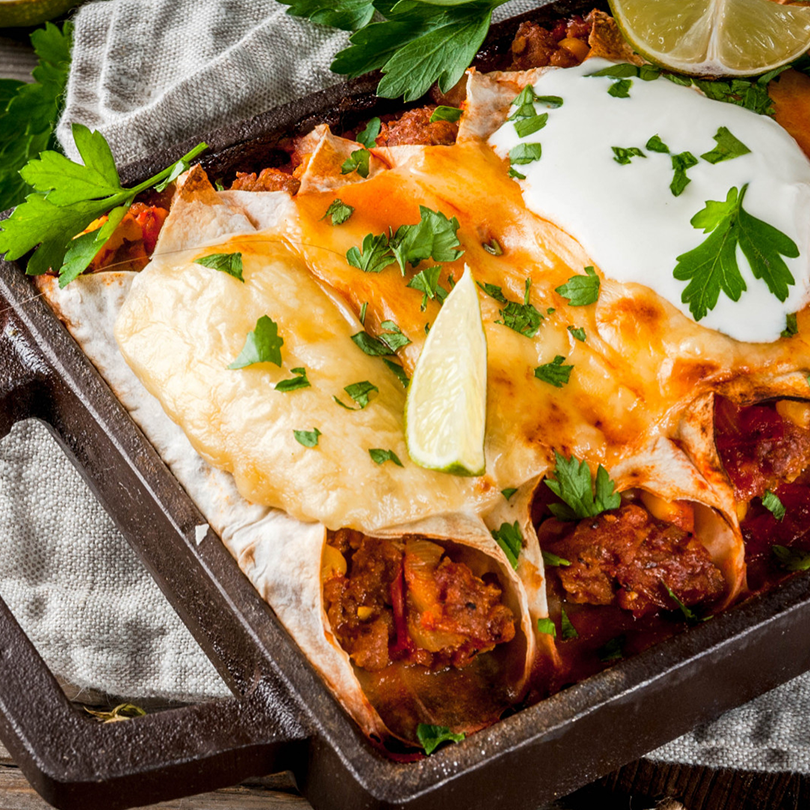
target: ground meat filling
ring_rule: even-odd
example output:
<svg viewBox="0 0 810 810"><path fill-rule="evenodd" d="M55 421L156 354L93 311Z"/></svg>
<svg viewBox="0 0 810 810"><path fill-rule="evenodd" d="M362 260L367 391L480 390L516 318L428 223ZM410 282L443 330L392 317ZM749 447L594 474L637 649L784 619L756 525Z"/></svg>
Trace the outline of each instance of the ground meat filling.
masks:
<svg viewBox="0 0 810 810"><path fill-rule="evenodd" d="M349 529L331 533L327 542L346 559L346 572L331 575L324 581L324 600L331 629L357 666L370 671L382 670L397 660L437 669L449 666L460 668L472 663L473 657L515 637L515 617L504 603L500 585L475 576L467 565L452 561L437 544L418 536L395 541L369 537Z"/></svg>
<svg viewBox="0 0 810 810"><path fill-rule="evenodd" d="M238 172L236 178L231 185L231 190L257 191L286 191L291 195L295 195L300 187L300 181L289 173L276 168L269 167L262 170L259 174Z"/></svg>
<svg viewBox="0 0 810 810"><path fill-rule="evenodd" d="M606 605L615 604L638 617L662 609L677 610L677 604L668 593L667 587L687 606L714 601L724 593L725 585L721 572L712 562L704 546L691 534L671 524L655 519L641 506L630 503L592 519L580 521L572 531L563 522L551 519L542 524L540 541L543 549L570 563L551 567L570 601L581 604ZM555 532L563 535L553 540Z"/></svg>
<svg viewBox="0 0 810 810"><path fill-rule="evenodd" d="M512 44L512 70L525 70L538 67L552 66L565 68L579 65L589 52L588 39L592 29L592 22L576 16L567 21L561 21L554 29L550 31L533 22L524 22L519 26Z"/></svg>
<svg viewBox="0 0 810 810"><path fill-rule="evenodd" d="M424 145L451 145L455 143L458 131L458 122L452 122L444 120L429 121L436 108L431 105L407 111L397 119L382 122L380 132L376 140L377 146Z"/></svg>

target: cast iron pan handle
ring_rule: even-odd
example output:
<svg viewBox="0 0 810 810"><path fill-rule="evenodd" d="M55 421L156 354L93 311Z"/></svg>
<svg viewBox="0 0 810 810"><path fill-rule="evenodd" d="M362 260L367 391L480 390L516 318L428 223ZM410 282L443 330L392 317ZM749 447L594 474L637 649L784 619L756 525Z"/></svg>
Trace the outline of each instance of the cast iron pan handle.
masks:
<svg viewBox="0 0 810 810"><path fill-rule="evenodd" d="M303 712L273 663L263 657L245 617L233 605L268 611L222 546L212 538L200 549L187 539L204 520L84 356L14 266L0 261L0 439L20 420L33 417L44 420L122 532L126 535L173 605L238 698L187 706L121 722L102 724L69 701L4 602L0 604L0 737L35 789L50 803L64 810L110 810L142 805L231 785L249 777L288 769L306 760L306 744L311 732L302 726Z"/></svg>

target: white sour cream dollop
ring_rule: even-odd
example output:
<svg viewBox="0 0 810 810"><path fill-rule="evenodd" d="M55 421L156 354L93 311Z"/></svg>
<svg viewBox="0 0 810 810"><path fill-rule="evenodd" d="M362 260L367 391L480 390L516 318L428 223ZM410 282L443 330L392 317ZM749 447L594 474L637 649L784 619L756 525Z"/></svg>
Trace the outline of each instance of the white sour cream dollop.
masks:
<svg viewBox="0 0 810 810"><path fill-rule="evenodd" d="M736 303L721 292L716 306L699 323L745 342L771 342L785 329L787 315L803 308L810 299L810 162L790 135L770 118L729 103L710 100L694 89L677 85L663 77L648 82L634 77L626 99L607 93L615 79L589 76L612 63L594 58L575 68L548 70L534 84L536 95L562 97L563 105L553 110L536 103L537 113L548 112L547 126L523 139L517 136L514 122L505 122L489 141L503 159L518 143L541 143L543 157L531 163L514 167L526 177L519 181L527 208L567 231L581 243L605 276L621 282L638 282L651 288L691 318L688 305L680 300L688 282L673 278L678 256L700 245L708 236L689 222L710 200L725 201L730 188L748 186L743 205L745 211L788 235L800 249L798 258L783 258L796 281L784 303L771 293L763 280L756 279L738 246L738 265L747 289ZM714 164L699 158L716 147L714 136L723 126L751 150L748 154ZM689 151L699 163L686 171L691 181L679 197L669 191L673 176L671 155ZM614 161L613 147L639 147L647 157L633 157L627 166ZM657 134L672 154L659 153L645 148L648 140Z"/></svg>

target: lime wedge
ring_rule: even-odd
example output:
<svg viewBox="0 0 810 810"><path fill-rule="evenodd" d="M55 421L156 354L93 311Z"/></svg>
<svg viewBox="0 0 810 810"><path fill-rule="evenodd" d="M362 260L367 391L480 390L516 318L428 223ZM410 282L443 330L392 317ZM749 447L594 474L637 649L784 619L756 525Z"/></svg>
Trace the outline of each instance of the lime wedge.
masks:
<svg viewBox="0 0 810 810"><path fill-rule="evenodd" d="M80 0L0 0L0 27L12 27L31 26L55 18L80 3Z"/></svg>
<svg viewBox="0 0 810 810"><path fill-rule="evenodd" d="M464 273L445 301L428 335L409 385L405 411L406 441L411 459L420 466L459 475L478 476L485 472L484 439L486 414L487 347L476 286L469 268L465 267Z"/></svg>
<svg viewBox="0 0 810 810"><path fill-rule="evenodd" d="M772 0L610 0L610 5L617 23L632 46L649 61L671 70L692 75L753 75L766 72L796 59L810 48L810 6L782 5Z"/></svg>

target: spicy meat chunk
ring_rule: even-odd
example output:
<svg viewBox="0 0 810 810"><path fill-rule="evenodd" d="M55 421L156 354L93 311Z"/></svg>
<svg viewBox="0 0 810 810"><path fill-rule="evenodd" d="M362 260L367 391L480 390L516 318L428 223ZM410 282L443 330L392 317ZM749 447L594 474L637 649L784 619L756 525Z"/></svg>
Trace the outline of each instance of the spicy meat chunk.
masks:
<svg viewBox="0 0 810 810"><path fill-rule="evenodd" d="M286 191L291 195L295 195L300 187L300 181L292 175L277 168L268 167L262 170L259 174L238 172L236 178L231 185L231 190L260 191Z"/></svg>
<svg viewBox="0 0 810 810"><path fill-rule="evenodd" d="M382 146L417 145L451 145L455 143L458 132L458 122L453 122L442 120L431 122L430 118L437 107L430 105L407 111L399 118L382 123L380 132L376 140L377 145Z"/></svg>

